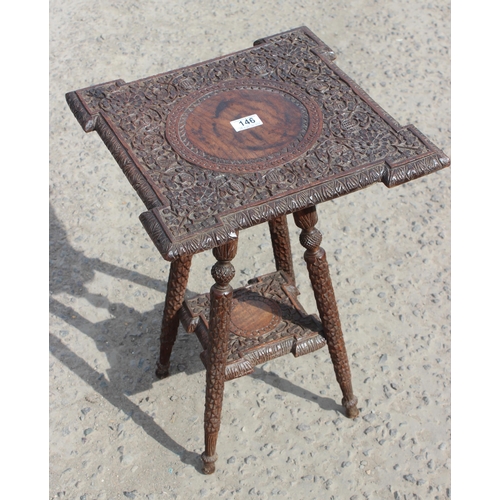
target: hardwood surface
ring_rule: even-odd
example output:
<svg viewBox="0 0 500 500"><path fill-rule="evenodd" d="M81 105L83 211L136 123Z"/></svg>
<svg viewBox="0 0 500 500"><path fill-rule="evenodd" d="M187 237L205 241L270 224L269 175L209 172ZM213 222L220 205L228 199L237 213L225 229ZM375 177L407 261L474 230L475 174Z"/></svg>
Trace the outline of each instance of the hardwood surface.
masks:
<svg viewBox="0 0 500 500"><path fill-rule="evenodd" d="M119 80L68 93L65 98L85 131L97 131L149 210L140 216L141 221L163 257L168 260L210 249L234 239L237 231L381 182L391 187L430 173L449 165L449 158L412 126L402 127L342 71L335 65L333 52L307 28L303 27L260 40L254 47L212 60L129 83ZM241 118L261 112L264 125L237 132L232 131L229 122Z"/></svg>
<svg viewBox="0 0 500 500"><path fill-rule="evenodd" d="M327 345L348 417L355 418L359 413L352 387L348 359L321 233L317 228L316 204L380 182L392 187L450 165L449 159L412 126L402 127L333 63L334 57L330 49L305 27L257 41L254 48L127 84L120 80L69 93L66 100L85 131L96 130L149 210L141 215L142 223L163 257L172 263L164 311L157 376L168 376L170 357L180 319L188 332L195 331L204 349L201 357L206 367L205 450L202 456L204 474L214 473L225 381L250 373L257 364L291 352L297 357ZM230 283L236 271L230 261L236 257L238 230L268 221L278 272L252 280L248 286L233 292ZM286 214L292 213L301 231L300 238L321 321L305 313L297 299ZM215 283L209 293L181 303L187 284L192 254L211 248L217 261L211 270Z"/></svg>
<svg viewBox="0 0 500 500"><path fill-rule="evenodd" d="M306 313L297 298L299 293L286 273L280 271L251 280L246 287L235 290L233 297L231 319L229 329L228 351L225 375L226 381L252 373L256 365L290 353L297 357L314 351L326 346L321 323L317 317ZM184 301L181 316L185 329L190 332L195 332L205 350L201 355L202 362L207 366L207 350L210 344L209 333L210 301L208 293Z"/></svg>
<svg viewBox="0 0 500 500"><path fill-rule="evenodd" d="M291 86L283 83L266 82L258 79L239 79L211 86L181 100L172 110L167 119L166 136L175 151L187 161L208 169L236 174L246 172L265 170L295 158L306 152L319 135L322 125L321 112L317 103ZM255 114L262 121L262 125L239 131L235 130L230 122Z"/></svg>

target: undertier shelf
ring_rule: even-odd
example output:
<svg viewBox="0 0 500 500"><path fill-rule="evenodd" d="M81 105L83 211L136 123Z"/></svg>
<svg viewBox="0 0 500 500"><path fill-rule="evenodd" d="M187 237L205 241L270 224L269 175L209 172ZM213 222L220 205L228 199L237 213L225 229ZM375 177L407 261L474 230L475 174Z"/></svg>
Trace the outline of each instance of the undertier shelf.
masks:
<svg viewBox="0 0 500 500"><path fill-rule="evenodd" d="M326 345L322 325L317 316L307 314L297 299L299 292L284 272L279 271L250 280L248 286L234 290L231 317L227 362L226 369L226 381L251 373L256 365L289 353L297 357L317 350ZM184 301L181 311L181 321L187 332L196 334L204 349L200 356L205 366L209 341L209 322L210 294L203 294Z"/></svg>

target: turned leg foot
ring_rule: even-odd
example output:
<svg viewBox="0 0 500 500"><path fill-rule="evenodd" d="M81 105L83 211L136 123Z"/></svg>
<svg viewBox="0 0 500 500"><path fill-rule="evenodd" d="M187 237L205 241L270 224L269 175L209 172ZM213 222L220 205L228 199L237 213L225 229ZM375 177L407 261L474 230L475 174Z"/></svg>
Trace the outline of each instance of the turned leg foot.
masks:
<svg viewBox="0 0 500 500"><path fill-rule="evenodd" d="M202 468L202 472L207 475L212 474L215 472L216 466L215 468L215 463L217 459L217 454L211 457L206 456L204 452L201 457L203 463Z"/></svg>
<svg viewBox="0 0 500 500"><path fill-rule="evenodd" d="M161 380L162 379L168 377L170 374L169 369L170 371L170 363L165 364L167 365L163 365L158 361L157 360L155 374L157 378Z"/></svg>
<svg viewBox="0 0 500 500"><path fill-rule="evenodd" d="M357 407L358 400L356 396L352 395L352 397L349 401L344 398L342 400L342 404L346 410L346 414L348 418L356 418L359 414L359 410Z"/></svg>

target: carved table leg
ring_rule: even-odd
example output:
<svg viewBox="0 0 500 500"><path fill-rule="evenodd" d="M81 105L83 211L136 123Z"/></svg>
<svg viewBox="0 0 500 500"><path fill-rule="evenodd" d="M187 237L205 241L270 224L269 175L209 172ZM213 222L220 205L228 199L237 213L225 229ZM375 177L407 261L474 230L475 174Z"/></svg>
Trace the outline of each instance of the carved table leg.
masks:
<svg viewBox="0 0 500 500"><path fill-rule="evenodd" d="M229 284L235 273L234 268L230 261L236 256L237 246L237 239L214 249L213 253L217 261L212 270L212 275L216 283L211 288L210 294L209 343L207 361L206 384L205 421L205 451L202 455L204 474L211 474L215 471L216 451L216 446L220 425L224 387L228 345L229 329L233 291Z"/></svg>
<svg viewBox="0 0 500 500"><path fill-rule="evenodd" d="M170 358L172 349L176 339L179 325L179 312L183 302L188 280L192 259L192 255L180 257L171 264L169 276L161 329L160 346L160 355L157 363L156 376L161 379L169 376Z"/></svg>
<svg viewBox="0 0 500 500"><path fill-rule="evenodd" d="M301 245L306 248L304 255L324 331L337 380L341 388L343 395L342 403L346 410L348 417L353 418L358 417L357 398L353 394L350 370L334 293L324 249L320 247L322 236L319 230L314 227L318 220L315 206L293 213L297 227L301 228L300 241Z"/></svg>
<svg viewBox="0 0 500 500"><path fill-rule="evenodd" d="M286 215L283 215L269 221L269 226L274 256L276 264L276 269L285 271L291 279L294 285L295 283L295 277L294 273L289 233Z"/></svg>

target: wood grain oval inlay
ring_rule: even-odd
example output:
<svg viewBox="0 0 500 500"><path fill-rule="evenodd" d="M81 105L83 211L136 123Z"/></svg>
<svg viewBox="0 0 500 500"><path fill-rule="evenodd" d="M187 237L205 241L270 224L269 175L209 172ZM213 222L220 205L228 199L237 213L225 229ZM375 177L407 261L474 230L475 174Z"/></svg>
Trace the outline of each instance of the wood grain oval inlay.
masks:
<svg viewBox="0 0 500 500"><path fill-rule="evenodd" d="M231 316L231 332L239 336L250 338L256 338L274 330L281 320L282 315L279 305L272 300L255 293L234 294Z"/></svg>
<svg viewBox="0 0 500 500"><path fill-rule="evenodd" d="M276 82L247 79L226 82L200 90L182 99L169 114L167 121L166 138L177 153L189 162L209 169L234 173L264 170L287 162L306 152L318 137L322 128L322 115L319 105L295 86ZM258 126L237 132L231 125L231 121L257 114L263 124Z"/></svg>

